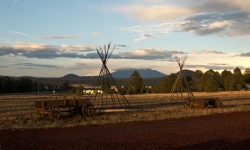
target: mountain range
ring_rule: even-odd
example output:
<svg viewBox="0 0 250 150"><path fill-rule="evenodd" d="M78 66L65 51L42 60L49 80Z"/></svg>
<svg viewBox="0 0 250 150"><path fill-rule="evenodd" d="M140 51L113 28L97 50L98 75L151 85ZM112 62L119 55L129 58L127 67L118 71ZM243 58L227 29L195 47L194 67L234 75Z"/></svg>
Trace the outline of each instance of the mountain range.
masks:
<svg viewBox="0 0 250 150"><path fill-rule="evenodd" d="M143 79L143 83L146 85L156 85L160 82L163 77L167 76L169 76L158 71L150 69L119 69L112 73L112 75L117 83L117 84L121 85L125 85L129 82L131 74L135 71L137 71ZM93 85L96 83L98 76L80 76L73 74L67 74L67 75L57 78L59 77L53 77L49 78L43 77L32 77L24 76L21 78L30 78L32 81L44 83L43 84L59 85L63 84L67 79L71 84L80 84L78 83L84 84ZM190 70L183 70L184 75L193 77L192 76L194 72ZM17 79L21 77L14 77L8 76L11 78L15 78ZM177 72L176 74L177 76L179 72ZM0 75L0 79L2 77L4 77Z"/></svg>
<svg viewBox="0 0 250 150"><path fill-rule="evenodd" d="M131 74L135 71L137 71L143 79L144 78L160 78L168 75L162 73L158 71L147 68L148 69L124 69L116 70L115 72L111 73L114 79L115 78L119 78L123 79L130 78ZM91 79L89 80L97 78L99 76L80 76L73 74L68 74L59 78L61 79ZM192 76L194 72L190 70L183 70L184 75L193 77ZM176 74L177 76L179 72L177 72Z"/></svg>
<svg viewBox="0 0 250 150"><path fill-rule="evenodd" d="M168 75L165 74L158 71L148 68L146 69L121 69L114 71L116 72L111 73L113 77L113 78L117 78L124 79L130 78L131 74L135 71L137 71L143 79L144 78L161 78ZM73 79L78 80L80 79L91 80L95 79L94 80L99 76L80 76L73 74L67 74L67 75L57 78L60 79L64 79L69 80ZM191 78L194 72L195 71L187 70L183 70L184 75L187 76L191 76ZM26 76L22 76L22 78L38 78L36 77ZM18 77L11 77L13 78L20 78ZM177 72L176 74L177 76L179 72ZM1 74L0 77L3 77ZM12 76L8 76L10 77Z"/></svg>

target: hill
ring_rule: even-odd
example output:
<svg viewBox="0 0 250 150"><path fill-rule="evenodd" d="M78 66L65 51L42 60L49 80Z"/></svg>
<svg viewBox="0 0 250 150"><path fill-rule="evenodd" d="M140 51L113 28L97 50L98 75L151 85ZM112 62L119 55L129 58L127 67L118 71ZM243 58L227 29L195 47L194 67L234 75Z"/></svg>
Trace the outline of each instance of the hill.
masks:
<svg viewBox="0 0 250 150"><path fill-rule="evenodd" d="M80 77L80 76L73 74L68 74L62 77L59 78L63 79L79 79Z"/></svg>
<svg viewBox="0 0 250 150"><path fill-rule="evenodd" d="M182 70L182 71L184 75L184 76L188 76L192 77L194 73L194 71L188 70ZM180 73L178 72L175 74L178 75Z"/></svg>
<svg viewBox="0 0 250 150"><path fill-rule="evenodd" d="M147 68L145 69L124 69L116 70L116 71L112 73L112 76L115 78L130 78L130 75L135 71L137 71L143 79L144 78L154 78L163 77L167 75L165 74L164 74L158 71Z"/></svg>

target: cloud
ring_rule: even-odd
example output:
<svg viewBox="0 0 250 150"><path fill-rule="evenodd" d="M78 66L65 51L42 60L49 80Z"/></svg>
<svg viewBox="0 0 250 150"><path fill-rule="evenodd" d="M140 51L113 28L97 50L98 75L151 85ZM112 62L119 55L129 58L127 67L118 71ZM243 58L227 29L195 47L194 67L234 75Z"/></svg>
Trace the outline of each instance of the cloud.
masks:
<svg viewBox="0 0 250 150"><path fill-rule="evenodd" d="M151 68L134 68L126 67L124 68L119 68L113 69L113 71L126 70L147 70Z"/></svg>
<svg viewBox="0 0 250 150"><path fill-rule="evenodd" d="M131 30L143 28L140 26L132 26L130 27L124 27L120 29L122 30Z"/></svg>
<svg viewBox="0 0 250 150"><path fill-rule="evenodd" d="M94 35L101 34L98 32L93 32L90 34Z"/></svg>
<svg viewBox="0 0 250 150"><path fill-rule="evenodd" d="M248 13L240 11L236 11L238 12L210 13L193 15L185 19L186 23L177 24L175 25L179 27L180 31L183 31L192 32L198 35L204 35L215 34L221 36L239 36L246 35L250 34L250 27L249 29L250 18Z"/></svg>
<svg viewBox="0 0 250 150"><path fill-rule="evenodd" d="M225 65L229 65L230 64L218 63L207 63L210 65L215 65L219 66L217 65L221 66Z"/></svg>
<svg viewBox="0 0 250 150"><path fill-rule="evenodd" d="M190 54L213 54L211 53L216 54L225 54L227 53L219 51L213 50L202 50L200 51L196 50L192 50L191 49Z"/></svg>
<svg viewBox="0 0 250 150"><path fill-rule="evenodd" d="M96 46L88 46L74 45L73 46L65 44L62 44L61 48L62 50L61 51L69 52L72 51L82 51L86 52L93 51L96 49Z"/></svg>
<svg viewBox="0 0 250 150"><path fill-rule="evenodd" d="M70 35L58 36L53 35L49 36L44 36L40 38L47 39L66 39L77 38L74 36Z"/></svg>
<svg viewBox="0 0 250 150"><path fill-rule="evenodd" d="M135 39L135 42L137 42L141 40L143 40L147 38L151 37L151 35L145 34L142 33L141 36L141 38L139 38Z"/></svg>
<svg viewBox="0 0 250 150"><path fill-rule="evenodd" d="M228 0L214 0L204 1L190 0L182 1L178 0L171 4L170 1L164 1L152 3L147 1L142 5L132 5L134 4L120 6L116 7L115 11L118 11L127 15L131 18L148 22L154 22L158 24L158 25L151 26L147 27L153 30L157 34L166 34L170 32L170 31L187 32L202 36L213 34L220 36L242 36L250 34L250 30L249 26L250 22L250 10L248 7L250 4L250 0L232 1L228 2ZM123 28L128 30L133 29L133 25L131 28ZM148 33L148 31L142 31Z"/></svg>
<svg viewBox="0 0 250 150"><path fill-rule="evenodd" d="M168 58L172 58L173 55L178 54L184 54L183 52L176 50L165 50L149 48L144 48L146 49L138 49L133 52L125 52L119 53L120 56L125 59L137 59L154 60L160 60Z"/></svg>
<svg viewBox="0 0 250 150"><path fill-rule="evenodd" d="M235 66L223 65L217 64L219 65L213 64L215 65L209 64L207 65L186 65L183 67L191 69L192 68L193 69L198 68L202 68L216 70L225 70L223 69L231 70L235 69L237 67L242 68L246 68L242 66Z"/></svg>
<svg viewBox="0 0 250 150"><path fill-rule="evenodd" d="M9 68L6 66L0 66L0 68Z"/></svg>
<svg viewBox="0 0 250 150"><path fill-rule="evenodd" d="M9 32L21 35L27 36L27 34L21 32L15 31L9 31Z"/></svg>
<svg viewBox="0 0 250 150"><path fill-rule="evenodd" d="M10 55L19 56L23 56L29 58L49 59L57 58L61 57L72 58L86 58L85 54L82 54L82 52L85 52L94 51L95 46L78 46L80 45L71 46L64 44L60 47L46 44L41 43L25 42L18 42L13 46L0 46L0 56Z"/></svg>
<svg viewBox="0 0 250 150"><path fill-rule="evenodd" d="M123 45L115 45L118 47L127 47L129 46Z"/></svg>
<svg viewBox="0 0 250 150"><path fill-rule="evenodd" d="M115 10L126 14L132 17L132 19L144 20L149 21L159 21L173 19L189 15L195 12L190 8L185 8L180 6L162 5L145 6L137 5L131 5L129 6L121 6L116 8Z"/></svg>
<svg viewBox="0 0 250 150"><path fill-rule="evenodd" d="M245 57L250 57L250 52L246 52L244 53L242 53L234 56Z"/></svg>
<svg viewBox="0 0 250 150"><path fill-rule="evenodd" d="M15 0L12 5L15 5L18 1L19 0Z"/></svg>
<svg viewBox="0 0 250 150"><path fill-rule="evenodd" d="M95 46L83 46L77 45L73 46L64 44L61 46L55 46L41 43L25 42L17 42L14 46L10 47L11 46L0 46L0 56L9 56L7 55L22 56L28 58L48 59L63 58L77 58L96 59L100 59L99 55L94 51L96 51ZM166 50L150 48L143 48L139 49L134 50L136 51L130 52L120 52L114 51L111 56L112 59L129 59L150 60L166 60L170 61L173 59L172 56L178 54L185 54L184 52L177 50ZM120 45L123 46L125 45Z"/></svg>
<svg viewBox="0 0 250 150"><path fill-rule="evenodd" d="M86 68L86 64L84 63L76 63L74 64L67 69L74 69L72 70L77 69L82 69Z"/></svg>
<svg viewBox="0 0 250 150"><path fill-rule="evenodd" d="M20 68L23 69L32 69L32 67L37 67L46 68L50 68L57 69L60 67L53 65L49 65L41 64L27 63L20 63L16 64L12 64L14 65L28 67L26 68Z"/></svg>

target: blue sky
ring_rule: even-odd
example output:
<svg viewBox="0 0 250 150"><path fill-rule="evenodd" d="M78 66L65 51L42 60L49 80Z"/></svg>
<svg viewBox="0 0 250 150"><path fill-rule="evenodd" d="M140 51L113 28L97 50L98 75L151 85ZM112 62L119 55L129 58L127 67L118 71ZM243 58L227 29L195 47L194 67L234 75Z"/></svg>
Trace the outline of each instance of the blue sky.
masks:
<svg viewBox="0 0 250 150"><path fill-rule="evenodd" d="M243 73L245 69L250 67L249 63L250 51L250 11L248 7L250 4L250 0L234 0L230 1L226 0L137 0L117 1L113 0L105 1L83 1L77 0L73 1L63 0L52 1L46 0L41 1L35 0L0 0L0 75L15 76L58 77L71 73L81 76L98 74L102 64L96 51L99 46L107 45L111 41L111 47L116 46L107 65L111 72L118 69L131 68L150 68L166 74L170 74L179 70L177 63L173 59L175 55L181 56L188 55L184 69L208 71L207 70L212 69L220 72L225 69L233 71L234 68L239 67Z"/></svg>

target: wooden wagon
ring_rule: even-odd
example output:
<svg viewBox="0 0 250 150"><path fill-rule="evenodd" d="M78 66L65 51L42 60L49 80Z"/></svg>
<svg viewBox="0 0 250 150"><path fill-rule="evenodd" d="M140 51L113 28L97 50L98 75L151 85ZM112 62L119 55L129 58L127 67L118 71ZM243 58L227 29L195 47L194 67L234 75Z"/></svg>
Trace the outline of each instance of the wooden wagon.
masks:
<svg viewBox="0 0 250 150"><path fill-rule="evenodd" d="M62 112L67 112L71 115L69 116L79 115L87 117L91 117L95 115L95 109L93 105L91 104L91 100L89 99L79 99L81 98L75 99L65 99L67 98L60 100L52 100L36 101L34 106L36 111L40 116L41 117L48 120L52 120L59 119L60 117Z"/></svg>
<svg viewBox="0 0 250 150"><path fill-rule="evenodd" d="M202 98L196 99L186 98L187 107L188 106L194 108L209 108L222 107L223 105L219 98Z"/></svg>

